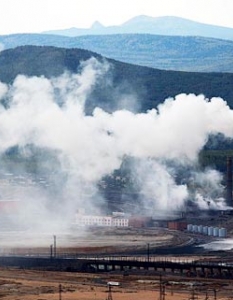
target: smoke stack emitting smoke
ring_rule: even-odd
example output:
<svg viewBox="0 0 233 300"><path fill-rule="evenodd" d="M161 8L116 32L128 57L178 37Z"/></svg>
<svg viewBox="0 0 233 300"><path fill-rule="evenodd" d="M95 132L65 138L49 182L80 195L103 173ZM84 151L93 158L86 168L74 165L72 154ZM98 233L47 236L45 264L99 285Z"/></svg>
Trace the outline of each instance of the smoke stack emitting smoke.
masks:
<svg viewBox="0 0 233 300"><path fill-rule="evenodd" d="M61 193L59 199L52 199L46 196L46 192L37 191L31 198L31 193L20 197L28 199L27 211L23 213L30 215L33 210L39 211L38 224L44 217L45 228L51 217L51 210L45 209L53 201L53 222L63 220L70 221L77 208L97 209L104 200L98 193L97 183L105 176L120 168L122 161L126 156L134 158L136 162L133 168L137 173L139 188L144 196L144 205L153 204L153 209L174 209L182 207L189 197L188 181L200 178L209 188L204 195L201 189L195 191L192 196L200 207L205 208L211 203L212 207L224 207L224 200L220 197L212 198L211 190L221 190L221 177L218 172L211 170L197 174L194 167L197 163L199 153L207 141L209 134L221 133L228 137L233 137L233 112L222 98L207 99L202 95L188 95L182 94L166 100L155 109L142 113L135 114L126 110L122 110L108 113L97 107L91 115L85 115L84 108L85 102L99 77L105 76L109 65L100 63L93 58L82 64L82 70L80 74L72 74L66 73L57 78L50 79L34 77L29 78L22 75L18 76L11 86L0 83L0 98L9 102L8 107L0 106L0 151L4 154L10 147L19 146L21 149L30 145L53 152L59 161L60 173L65 174L66 178L61 186ZM188 166L193 170L190 174L190 178L185 178L177 184L175 167L171 167L170 161L181 167ZM36 223L34 216L32 221Z"/></svg>

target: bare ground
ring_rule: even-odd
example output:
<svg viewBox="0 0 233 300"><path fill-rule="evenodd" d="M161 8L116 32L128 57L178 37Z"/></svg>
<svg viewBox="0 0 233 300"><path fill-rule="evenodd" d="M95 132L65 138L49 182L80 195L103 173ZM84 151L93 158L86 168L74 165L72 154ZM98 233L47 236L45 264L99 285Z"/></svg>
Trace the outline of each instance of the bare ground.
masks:
<svg viewBox="0 0 233 300"><path fill-rule="evenodd" d="M57 299L72 300L76 299L81 300L105 300L109 297L107 282L112 281L120 283L120 286L112 286L112 299L117 300L134 300L145 299L149 300L160 299L176 300L195 299L220 299L225 300L232 299L233 289L231 282L227 281L209 280L193 278L162 277L161 281L159 275L150 276L130 275L126 277L121 274L91 274L54 272L42 271L33 271L13 269L4 269L0 268L0 298L7 300L53 300Z"/></svg>
<svg viewBox="0 0 233 300"><path fill-rule="evenodd" d="M122 229L104 228L96 228L91 230L80 233L79 231L75 231L67 233L60 233L56 234L56 238L57 254L76 254L101 253L107 254L132 252L146 252L148 243L150 246L150 250L157 249L161 247L178 246L188 244L192 239L185 234L175 231L172 232L165 229L152 228L134 229L126 228ZM46 233L45 234L41 233L40 234L20 232L9 232L5 233L0 233L1 246L0 250L1 254L45 254L50 255L50 246L53 245L53 239L54 235Z"/></svg>
<svg viewBox="0 0 233 300"><path fill-rule="evenodd" d="M112 286L112 299L117 300L139 300L143 299L147 300L162 299L174 300L197 299L220 299L225 300L232 299L233 293L233 287L232 282L225 280L220 280L200 278L193 278L163 275L162 280L159 274L130 274L126 277L124 273L107 273L99 274L56 272L27 270L6 268L0 268L0 298L8 300L75 300L110 300L108 292L107 282L112 281L120 283L120 286ZM164 230L139 229L131 230L102 230L97 229L79 237L74 231L71 235L57 235L57 254L66 252L70 254L77 253L103 253L107 254L119 252L139 251L146 250L146 246L149 242L151 248L155 249L162 246L177 246L184 245L190 242L190 237L180 232L171 232ZM28 235L28 242L22 234L22 240L17 232L15 235L0 236L1 239L5 244L1 250L3 254L7 253L24 254L49 253L49 246L52 240L53 236L42 235L37 237L37 241L32 241L30 235ZM13 238L18 237L15 244Z"/></svg>

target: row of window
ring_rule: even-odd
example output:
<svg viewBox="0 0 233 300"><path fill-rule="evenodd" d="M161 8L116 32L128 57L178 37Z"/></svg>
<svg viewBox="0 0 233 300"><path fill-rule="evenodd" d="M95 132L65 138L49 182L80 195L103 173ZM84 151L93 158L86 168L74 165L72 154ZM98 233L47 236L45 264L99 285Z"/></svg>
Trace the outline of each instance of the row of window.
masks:
<svg viewBox="0 0 233 300"><path fill-rule="evenodd" d="M106 226L128 226L128 219L123 219L101 218L94 218L86 217L76 218L76 224L79 225L89 225Z"/></svg>

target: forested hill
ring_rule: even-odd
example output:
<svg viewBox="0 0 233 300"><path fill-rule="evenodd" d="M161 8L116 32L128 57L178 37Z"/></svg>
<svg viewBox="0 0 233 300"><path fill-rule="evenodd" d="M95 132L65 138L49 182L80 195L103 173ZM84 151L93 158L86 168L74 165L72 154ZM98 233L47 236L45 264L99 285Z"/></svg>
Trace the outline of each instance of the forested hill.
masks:
<svg viewBox="0 0 233 300"><path fill-rule="evenodd" d="M167 71L138 66L107 59L111 65L106 78L109 80L100 80L87 101L87 109L90 113L96 105L110 111L124 107L129 108L126 103L119 103L119 94L133 95L138 99L137 104L137 110L143 111L155 107L162 102L168 97L173 97L181 93L188 93L203 94L209 98L215 96L223 97L233 109L233 74L229 73L198 73L171 71ZM17 48L5 50L0 53L0 79L2 82L11 83L18 74L24 74L30 76L34 75L39 76L43 75L47 77L57 76L67 70L75 73L79 69L80 61L86 60L93 56L100 60L105 60L102 56L86 50L36 46L25 46Z"/></svg>
<svg viewBox="0 0 233 300"><path fill-rule="evenodd" d="M233 41L193 36L166 36L146 34L125 34L85 36L71 37L41 34L15 34L13 35L0 36L0 45L5 49L13 48L26 45L45 46L51 46L68 48L87 49L85 50L96 52L106 57L124 62L166 70L186 71L197 72L226 72L233 73Z"/></svg>
<svg viewBox="0 0 233 300"><path fill-rule="evenodd" d="M88 59L93 56L99 59L102 57L95 53L86 50L76 49L75 50L69 49L52 47L34 46L22 46L0 52L0 80L4 82L9 83L13 81L18 74L24 74L30 76L39 76L43 75L46 77L58 76L64 72L64 70L68 70L72 72L77 72L77 68L79 67L81 61L84 61Z"/></svg>

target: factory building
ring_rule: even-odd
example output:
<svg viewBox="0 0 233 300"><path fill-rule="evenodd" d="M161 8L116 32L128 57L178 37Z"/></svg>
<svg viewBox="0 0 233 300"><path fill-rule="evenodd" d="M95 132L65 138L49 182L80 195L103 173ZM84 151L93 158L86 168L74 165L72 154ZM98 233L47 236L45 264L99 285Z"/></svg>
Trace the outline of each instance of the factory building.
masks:
<svg viewBox="0 0 233 300"><path fill-rule="evenodd" d="M91 215L84 215L76 214L75 219L75 224L73 225L82 226L86 226L109 227L128 227L129 225L129 219L123 216L111 216Z"/></svg>
<svg viewBox="0 0 233 300"><path fill-rule="evenodd" d="M152 219L151 217L137 216L133 216L129 218L129 225L130 227L139 228L149 227L151 225Z"/></svg>
<svg viewBox="0 0 233 300"><path fill-rule="evenodd" d="M182 231L187 229L187 222L185 221L169 221L167 224L168 229L173 230L180 230Z"/></svg>
<svg viewBox="0 0 233 300"><path fill-rule="evenodd" d="M76 213L75 218L74 225L77 226L109 227L126 227L143 228L151 226L152 219L151 217L141 216L132 216L128 214L121 212L113 212L112 215L88 215L84 213L86 212L80 210Z"/></svg>

